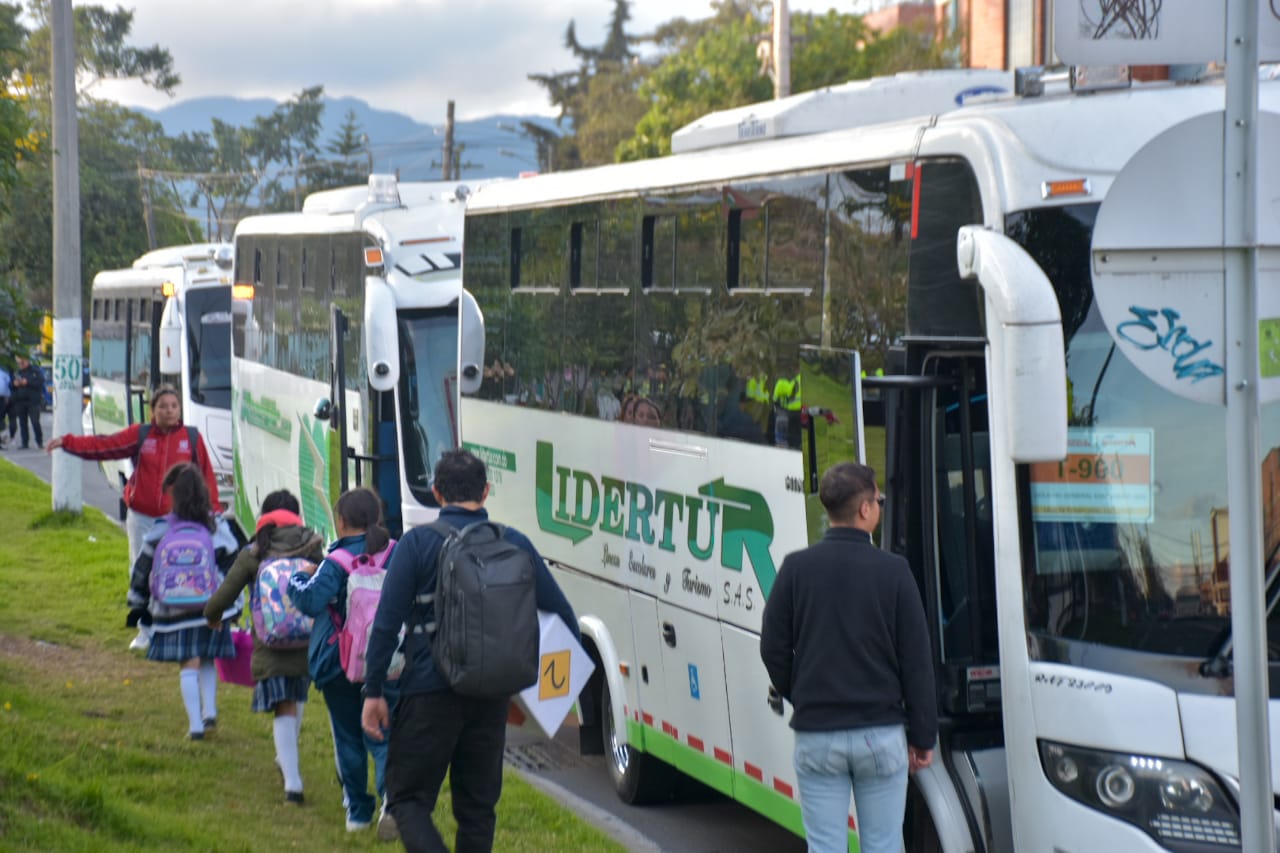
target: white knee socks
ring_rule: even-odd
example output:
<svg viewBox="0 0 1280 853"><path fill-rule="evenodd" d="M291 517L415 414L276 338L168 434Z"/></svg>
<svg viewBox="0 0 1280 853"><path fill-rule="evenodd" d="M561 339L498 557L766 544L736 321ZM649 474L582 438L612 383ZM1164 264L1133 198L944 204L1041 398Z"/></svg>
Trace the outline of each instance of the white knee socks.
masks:
<svg viewBox="0 0 1280 853"><path fill-rule="evenodd" d="M214 661L202 659L199 668L199 681L201 702L203 709L203 719L217 719L216 691L218 682Z"/></svg>
<svg viewBox="0 0 1280 853"><path fill-rule="evenodd" d="M180 672L180 685L183 701L189 720L189 733L203 733L204 728L201 714L199 672L194 669L182 668Z"/></svg>
<svg viewBox="0 0 1280 853"><path fill-rule="evenodd" d="M302 792L303 784L300 774L298 747L298 718L293 716L275 716L273 723L273 735L277 757L284 779L285 792Z"/></svg>

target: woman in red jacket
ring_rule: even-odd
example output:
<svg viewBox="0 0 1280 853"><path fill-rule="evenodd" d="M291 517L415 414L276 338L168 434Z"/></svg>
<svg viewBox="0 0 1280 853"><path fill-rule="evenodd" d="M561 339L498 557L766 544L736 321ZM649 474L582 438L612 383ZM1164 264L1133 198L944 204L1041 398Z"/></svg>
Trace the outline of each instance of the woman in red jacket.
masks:
<svg viewBox="0 0 1280 853"><path fill-rule="evenodd" d="M48 453L59 448L77 457L95 461L134 458L134 471L124 490L124 502L128 509L126 523L131 567L137 559L145 536L157 519L170 511L170 501L161 484L170 468L179 463L192 462L201 470L209 490L215 514L224 510L218 501L218 488L208 452L199 433L183 426L180 395L172 385L161 385L153 390L150 401L151 421L144 439L142 424L133 424L118 432L106 435L62 435L47 443ZM129 644L131 649L146 649L150 639L150 628L140 624L138 636Z"/></svg>

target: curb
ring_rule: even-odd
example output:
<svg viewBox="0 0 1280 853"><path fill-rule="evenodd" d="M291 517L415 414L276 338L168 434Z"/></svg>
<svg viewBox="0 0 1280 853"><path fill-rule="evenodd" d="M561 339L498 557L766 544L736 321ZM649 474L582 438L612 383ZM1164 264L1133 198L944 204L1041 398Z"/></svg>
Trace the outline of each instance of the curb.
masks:
<svg viewBox="0 0 1280 853"><path fill-rule="evenodd" d="M633 853L663 853L661 848L625 821L576 795L559 785L520 768L513 767L516 773L526 782L559 801L579 817L595 826Z"/></svg>

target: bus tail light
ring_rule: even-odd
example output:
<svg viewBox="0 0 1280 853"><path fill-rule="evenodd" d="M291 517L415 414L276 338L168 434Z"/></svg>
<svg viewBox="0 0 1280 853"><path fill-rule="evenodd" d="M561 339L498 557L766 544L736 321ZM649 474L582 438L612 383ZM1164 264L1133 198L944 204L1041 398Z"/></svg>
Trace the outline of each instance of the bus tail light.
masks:
<svg viewBox="0 0 1280 853"><path fill-rule="evenodd" d="M176 287L173 281L166 281L162 283L161 291L163 297L168 298L173 297L176 291Z"/></svg>
<svg viewBox="0 0 1280 853"><path fill-rule="evenodd" d="M1175 851L1202 851L1216 847L1240 847L1239 813L1215 778L1205 768L1180 760L1105 751L1040 740L1042 767L1051 784L1061 793L1089 807L1139 827L1165 848Z"/></svg>
<svg viewBox="0 0 1280 853"><path fill-rule="evenodd" d="M232 290L232 299L247 300L251 301L254 297L254 285L244 283L234 284Z"/></svg>

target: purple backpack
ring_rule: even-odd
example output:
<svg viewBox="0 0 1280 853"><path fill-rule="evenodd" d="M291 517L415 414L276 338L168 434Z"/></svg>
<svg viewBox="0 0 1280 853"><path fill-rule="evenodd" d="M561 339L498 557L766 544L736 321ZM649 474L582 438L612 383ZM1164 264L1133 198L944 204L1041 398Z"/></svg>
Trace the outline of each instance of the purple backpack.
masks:
<svg viewBox="0 0 1280 853"><path fill-rule="evenodd" d="M166 517L167 529L155 547L150 578L151 598L158 604L176 611L201 611L221 582L215 551L209 529L203 524L182 520L171 514Z"/></svg>
<svg viewBox="0 0 1280 853"><path fill-rule="evenodd" d="M342 614L332 611L333 621L336 628L333 641L338 645L341 666L349 681L357 683L366 680L366 657L368 644L386 573L385 565L396 543L393 538L384 549L373 555L354 555L344 549L335 549L328 556L347 573L346 598L346 613ZM398 680L404 667L403 655L397 646L387 674L387 680Z"/></svg>
<svg viewBox="0 0 1280 853"><path fill-rule="evenodd" d="M295 572L304 567L314 566L313 562L303 557L270 557L260 563L255 584L251 587L250 608L253 631L258 640L268 647L278 649L302 648L308 646L314 619L300 612L290 599L288 591L290 579Z"/></svg>

